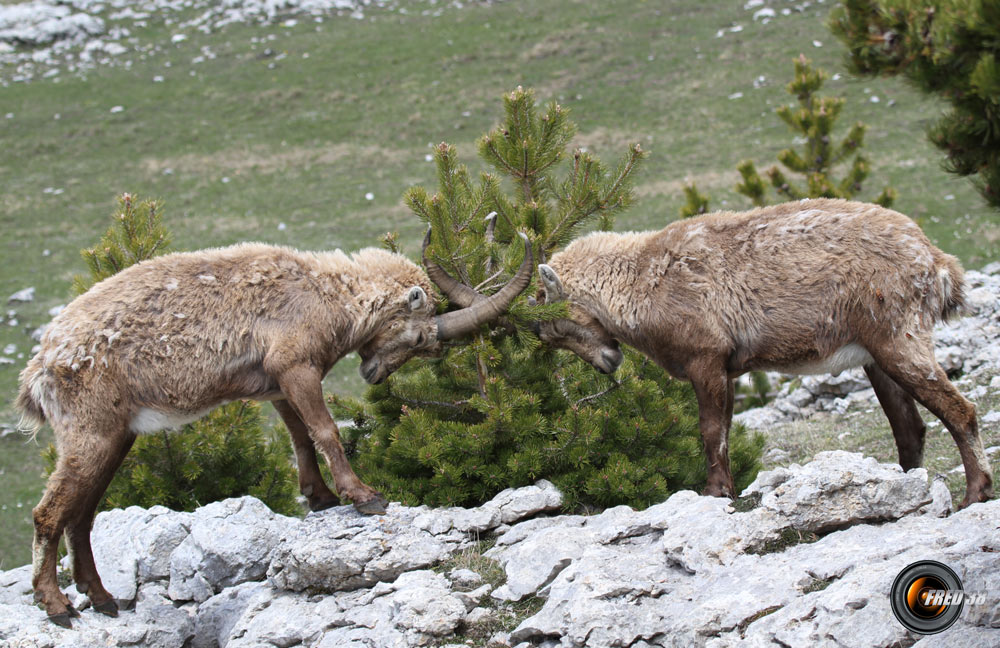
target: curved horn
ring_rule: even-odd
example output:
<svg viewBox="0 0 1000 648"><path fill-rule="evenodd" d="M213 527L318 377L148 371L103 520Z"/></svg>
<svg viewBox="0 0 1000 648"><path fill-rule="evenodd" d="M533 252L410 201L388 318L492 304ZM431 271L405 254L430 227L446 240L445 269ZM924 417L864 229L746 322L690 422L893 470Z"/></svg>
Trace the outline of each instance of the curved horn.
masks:
<svg viewBox="0 0 1000 648"><path fill-rule="evenodd" d="M422 259L428 276L447 298L452 303L462 308L467 308L484 297L473 289L456 280L449 275L438 265L429 259L425 252L430 242L431 230L429 227L422 243Z"/></svg>
<svg viewBox="0 0 1000 648"><path fill-rule="evenodd" d="M517 295L521 293L529 284L533 265L533 256L530 242L525 234L519 233L524 242L525 249L524 258L517 272L507 284L492 296L477 301L472 305L461 310L447 313L436 317L438 331L436 336L440 340L448 340L467 335L484 323L497 319L507 308Z"/></svg>

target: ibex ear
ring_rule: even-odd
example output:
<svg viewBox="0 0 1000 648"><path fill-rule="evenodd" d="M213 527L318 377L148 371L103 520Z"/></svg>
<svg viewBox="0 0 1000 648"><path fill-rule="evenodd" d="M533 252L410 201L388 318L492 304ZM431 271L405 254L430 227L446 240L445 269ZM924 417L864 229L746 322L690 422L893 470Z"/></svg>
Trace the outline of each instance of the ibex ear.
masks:
<svg viewBox="0 0 1000 648"><path fill-rule="evenodd" d="M549 303L560 300L565 299L565 295L563 287L555 271L548 264L540 264L538 267L539 274L546 292L546 302Z"/></svg>
<svg viewBox="0 0 1000 648"><path fill-rule="evenodd" d="M407 298L408 305L411 312L422 309L427 302L427 296L424 290L418 286L414 286L409 291Z"/></svg>

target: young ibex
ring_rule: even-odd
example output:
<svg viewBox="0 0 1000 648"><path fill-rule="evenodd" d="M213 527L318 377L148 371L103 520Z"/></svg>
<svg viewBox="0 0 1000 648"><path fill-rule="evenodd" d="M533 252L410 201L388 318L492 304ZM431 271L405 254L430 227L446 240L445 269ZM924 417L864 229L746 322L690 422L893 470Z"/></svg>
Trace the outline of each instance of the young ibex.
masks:
<svg viewBox="0 0 1000 648"><path fill-rule="evenodd" d="M961 507L992 497L992 474L977 428L975 407L956 390L935 360L932 333L934 324L960 311L964 301L963 272L956 259L932 245L914 222L899 213L874 205L823 199L788 203L741 213L718 213L676 222L660 231L622 234L596 233L577 240L539 267L545 301L569 299L571 317L539 325L541 340L574 352L602 372L613 373L622 361L619 341L634 346L676 377L691 380L699 404L701 433L708 464L706 495L735 496L726 442L733 412L734 378L751 370L764 369L801 374L835 372L862 365L890 422L904 470L921 465L926 430L913 401L919 401L948 427L961 454L968 486Z"/></svg>
<svg viewBox="0 0 1000 648"><path fill-rule="evenodd" d="M496 293L464 309L437 315L427 275L405 257L376 249L365 249L349 258L341 252L311 253L260 244L167 255L137 264L101 282L68 305L45 331L39 352L21 373L17 405L36 428L47 419L54 431L59 460L39 504L34 510L33 581L35 596L53 622L68 627L76 611L57 585L56 568L58 538L65 532L78 591L88 594L94 609L114 617L118 607L101 582L94 563L89 534L96 506L137 435L191 422L221 403L238 399L271 400L290 431L299 468L299 486L314 511L339 502L320 475L316 457L317 447L329 464L338 494L366 514L384 513L385 498L357 478L346 459L336 426L324 404L321 379L340 358L356 349L363 360L359 372L370 383L379 383L412 356L439 353L442 341L459 337L500 316L529 282L533 264L530 246L525 238L525 258L514 278Z"/></svg>

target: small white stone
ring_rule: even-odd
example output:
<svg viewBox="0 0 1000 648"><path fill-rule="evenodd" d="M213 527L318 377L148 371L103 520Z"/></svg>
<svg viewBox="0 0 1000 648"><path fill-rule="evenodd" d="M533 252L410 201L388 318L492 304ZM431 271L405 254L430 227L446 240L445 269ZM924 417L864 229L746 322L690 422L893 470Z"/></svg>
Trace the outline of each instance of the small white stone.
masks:
<svg viewBox="0 0 1000 648"><path fill-rule="evenodd" d="M7 303L16 302L30 302L34 300L35 287L28 287L14 293L8 297Z"/></svg>

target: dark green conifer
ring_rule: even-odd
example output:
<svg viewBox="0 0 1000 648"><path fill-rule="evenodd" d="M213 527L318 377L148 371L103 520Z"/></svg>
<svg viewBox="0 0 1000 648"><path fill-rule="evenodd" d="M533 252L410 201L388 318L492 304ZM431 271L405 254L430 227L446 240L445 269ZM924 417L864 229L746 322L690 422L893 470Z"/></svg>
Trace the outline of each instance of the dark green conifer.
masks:
<svg viewBox="0 0 1000 648"><path fill-rule="evenodd" d="M532 289L513 303L505 318L445 352L441 358L412 361L367 393L367 403L331 397L337 415L354 420L356 427L346 431L358 476L393 498L409 504L468 505L480 503L505 488L529 484L543 477L552 481L565 493L569 506L645 505L660 501L675 489L700 487L705 479L695 399L689 385L671 380L663 371L631 350L615 378L603 376L571 354L546 348L530 331L532 320L566 316L566 304L534 306L527 299ZM632 175L645 154L638 145L631 145L611 172L589 151L565 152L576 131L566 109L554 103L537 107L533 93L520 88L504 96L504 121L477 142L480 155L494 170L473 180L451 146L443 143L435 149L439 189L433 194L418 186L406 192L406 203L434 234L426 256L468 287L487 294L506 282L523 258L517 232L528 235L538 261L544 261L579 234L591 228L610 229L615 215L632 204ZM757 471L762 440L736 428L729 448L738 485L747 483Z"/></svg>
<svg viewBox="0 0 1000 648"><path fill-rule="evenodd" d="M926 93L940 96L950 104L950 109L930 127L928 134L932 142L947 154L945 170L963 176L975 176L974 184L990 205L1000 209L1000 49L1000 0L845 0L831 13L830 28L849 48L849 65L853 73L865 75L901 75Z"/></svg>

